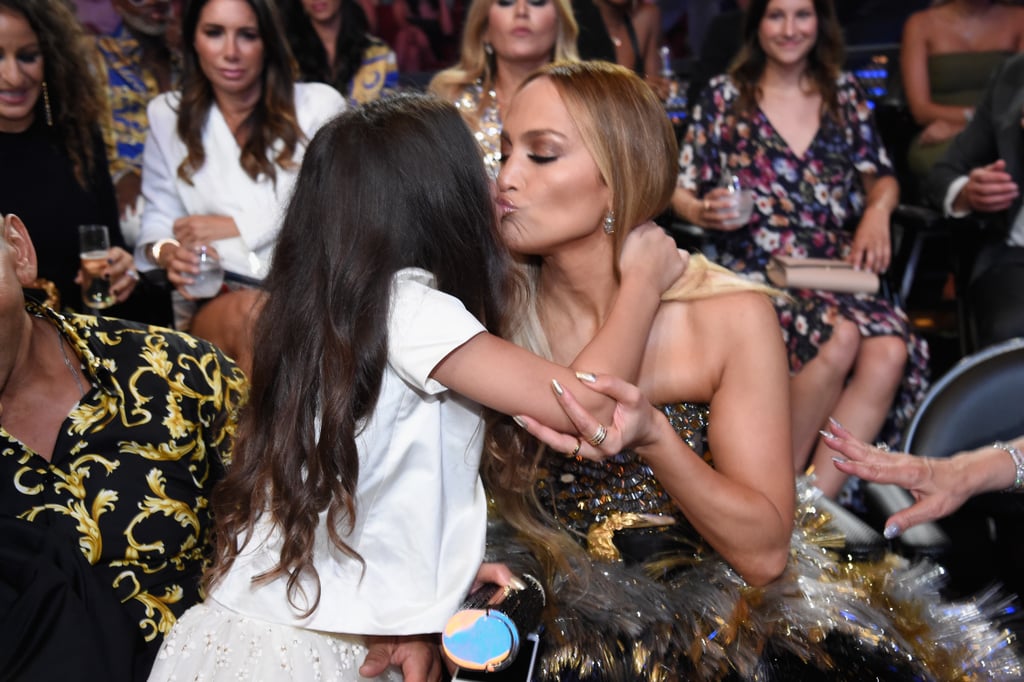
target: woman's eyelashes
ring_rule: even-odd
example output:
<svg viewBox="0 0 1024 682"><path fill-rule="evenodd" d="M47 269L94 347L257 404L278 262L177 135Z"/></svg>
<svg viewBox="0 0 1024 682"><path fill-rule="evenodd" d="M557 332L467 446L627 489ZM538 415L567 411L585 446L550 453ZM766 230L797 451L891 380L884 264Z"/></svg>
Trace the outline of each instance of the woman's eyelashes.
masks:
<svg viewBox="0 0 1024 682"><path fill-rule="evenodd" d="M528 159L537 164L544 164L552 162L557 160L558 156L553 154L546 155L542 154L534 153L530 153L526 155Z"/></svg>

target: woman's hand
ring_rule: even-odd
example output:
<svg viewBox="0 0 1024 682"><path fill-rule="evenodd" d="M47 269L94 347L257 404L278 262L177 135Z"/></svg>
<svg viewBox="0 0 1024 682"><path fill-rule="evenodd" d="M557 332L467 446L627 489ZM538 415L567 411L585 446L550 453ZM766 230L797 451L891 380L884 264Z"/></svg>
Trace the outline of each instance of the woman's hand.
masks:
<svg viewBox="0 0 1024 682"><path fill-rule="evenodd" d="M173 224L174 237L183 244L190 246L198 244L207 244L213 241L235 237L239 236L239 231L234 219L228 216L212 215L190 215L175 220Z"/></svg>
<svg viewBox="0 0 1024 682"><path fill-rule="evenodd" d="M927 125L921 133L919 138L922 145L930 145L939 143L951 139L962 131L966 124L966 119L962 122L955 123L944 119L938 119Z"/></svg>
<svg viewBox="0 0 1024 682"><path fill-rule="evenodd" d="M611 375L595 375L579 372L577 377L592 389L613 398L616 402L611 425L604 425L580 405L569 389L553 381L553 389L560 405L577 429L577 434L560 433L527 416L517 416L516 420L532 435L554 450L596 461L618 454L625 449L654 444L663 433L668 423L666 418L650 404L639 388Z"/></svg>
<svg viewBox="0 0 1024 682"><path fill-rule="evenodd" d="M486 585L497 585L503 588L520 589L526 588L519 579L515 577L511 570L505 564L499 563L488 563L486 562L481 564L476 577L470 589L470 595Z"/></svg>
<svg viewBox="0 0 1024 682"><path fill-rule="evenodd" d="M129 298L139 279L139 274L136 268L133 256L120 247L111 247L108 252L107 263L101 276L110 282L110 291L118 303L123 302ZM80 268L74 280L76 284L82 285L85 280L85 274Z"/></svg>
<svg viewBox="0 0 1024 682"><path fill-rule="evenodd" d="M619 258L619 266L623 279L636 276L649 278L651 285L659 294L669 289L684 273L689 260L689 254L678 249L674 240L659 226L653 222L649 221L632 229L624 240Z"/></svg>
<svg viewBox="0 0 1024 682"><path fill-rule="evenodd" d="M195 299L185 291L184 287L194 282L194 277L199 275L199 257L191 247L183 244L168 244L161 249L159 255L160 261L159 265L166 270L168 280L187 301ZM208 246L208 251L216 257L220 258L213 246Z"/></svg>
<svg viewBox="0 0 1024 682"><path fill-rule="evenodd" d="M120 247L112 247L109 252L107 269L105 275L111 284L111 292L119 303L128 299L138 282L139 276L133 256Z"/></svg>
<svg viewBox="0 0 1024 682"><path fill-rule="evenodd" d="M854 267L877 273L884 273L888 268L891 262L890 214L886 211L869 206L864 213L854 235L851 251L847 259Z"/></svg>
<svg viewBox="0 0 1024 682"><path fill-rule="evenodd" d="M959 468L956 458L935 459L899 453L890 453L871 446L857 439L833 419L827 431L822 431L825 443L844 457L834 458L835 466L844 473L874 482L895 484L909 491L917 503L892 515L886 522L885 535L891 539L911 527L943 517L958 509L973 493L964 483L965 478Z"/></svg>
<svg viewBox="0 0 1024 682"><path fill-rule="evenodd" d="M697 224L710 229L725 231L735 231L747 225L737 220L740 216L738 201L738 194L733 192L726 188L716 187L706 194L699 201L699 210Z"/></svg>

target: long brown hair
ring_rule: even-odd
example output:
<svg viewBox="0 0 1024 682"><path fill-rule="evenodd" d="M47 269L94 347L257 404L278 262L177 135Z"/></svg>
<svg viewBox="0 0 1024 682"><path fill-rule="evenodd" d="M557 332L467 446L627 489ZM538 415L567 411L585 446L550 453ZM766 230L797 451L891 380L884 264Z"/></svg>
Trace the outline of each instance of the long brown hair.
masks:
<svg viewBox="0 0 1024 682"><path fill-rule="evenodd" d="M837 80L841 72L844 56L844 45L841 30L832 0L812 0L818 24L817 39L808 55L807 68L805 74L816 91L821 94L825 112L834 118L838 116L839 109ZM738 89L737 109L744 113L751 113L757 107L759 83L768 59L759 41L759 29L770 0L753 0L744 17L742 48L729 72Z"/></svg>
<svg viewBox="0 0 1024 682"><path fill-rule="evenodd" d="M256 15L263 48L264 63L261 78L261 96L256 106L241 126L246 136L240 155L240 163L244 171L255 180L262 174L272 179L276 178L275 165L285 169L295 167L293 156L303 134L298 124L294 102L295 65L273 0L246 0ZM190 185L192 177L205 163L205 150L202 145L202 134L210 109L215 103L212 85L201 69L194 42L202 10L210 0L189 0L183 16L183 66L180 102L178 106L177 130L189 153L178 168L178 176ZM278 139L282 144L273 159L268 155Z"/></svg>
<svg viewBox="0 0 1024 682"><path fill-rule="evenodd" d="M540 78L548 79L555 87L612 194L612 205L616 218L614 261L629 229L660 214L669 204L678 174L676 136L661 102L643 80L626 67L598 61L552 63L532 73L523 85ZM549 515L541 509L532 489L545 451L507 418L494 418L488 424L481 472L496 509L513 526L541 562L550 580L557 570L568 574L571 579L586 580L586 564L580 547L570 536L553 525ZM694 253L682 278L663 296L663 300L693 300L738 291L772 292L769 288L750 282ZM528 280L534 297L519 309L513 341L541 356L552 357L534 306L538 269L536 263L528 263Z"/></svg>
<svg viewBox="0 0 1024 682"><path fill-rule="evenodd" d="M21 15L28 23L38 40L44 63L44 90L35 105L36 120L45 120L49 108L55 140L59 140L71 161L75 178L83 188L90 189L88 181L97 161L95 154L98 127L104 107L103 91L99 81L89 66L93 63L88 47L88 39L68 4L60 0L0 0L0 7Z"/></svg>
<svg viewBox="0 0 1024 682"><path fill-rule="evenodd" d="M359 461L356 439L360 423L375 409L388 353L387 321L393 276L400 268L421 267L433 273L438 289L456 297L493 333L505 332L505 317L514 291L510 258L499 238L489 183L475 142L453 105L423 94L401 94L351 109L321 128L308 147L283 224L265 286L267 297L255 327L256 348L249 402L242 412L230 470L213 494L212 505L216 522L214 564L207 581L213 583L226 572L264 514L281 532L283 545L277 566L255 579L264 582L286 576L289 602L307 615L316 609L321 596L303 594L300 581L304 575L319 580L312 552L321 512L332 544L355 560L362 561L355 549L344 542L341 530L355 525Z"/></svg>

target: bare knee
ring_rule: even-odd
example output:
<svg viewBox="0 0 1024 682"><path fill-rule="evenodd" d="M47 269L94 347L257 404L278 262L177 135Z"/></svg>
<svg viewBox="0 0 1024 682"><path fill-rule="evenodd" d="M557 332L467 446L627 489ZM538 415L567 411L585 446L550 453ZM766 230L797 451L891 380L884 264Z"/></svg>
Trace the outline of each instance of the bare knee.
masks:
<svg viewBox="0 0 1024 682"><path fill-rule="evenodd" d="M252 344L253 324L262 300L262 294L257 290L244 289L220 295L206 303L197 313L193 319L190 331L193 335L211 342L242 365L244 371L248 372L252 354Z"/></svg>
<svg viewBox="0 0 1024 682"><path fill-rule="evenodd" d="M908 352L906 342L903 338L896 336L879 336L865 339L861 345L856 362L858 373L863 372L873 381L884 382L890 385L898 384L902 378L908 358Z"/></svg>
<svg viewBox="0 0 1024 682"><path fill-rule="evenodd" d="M849 373L857 359L862 340L859 329L853 322L844 319L834 325L830 339L820 347L818 353L814 358L814 362L831 368L833 372L844 377Z"/></svg>

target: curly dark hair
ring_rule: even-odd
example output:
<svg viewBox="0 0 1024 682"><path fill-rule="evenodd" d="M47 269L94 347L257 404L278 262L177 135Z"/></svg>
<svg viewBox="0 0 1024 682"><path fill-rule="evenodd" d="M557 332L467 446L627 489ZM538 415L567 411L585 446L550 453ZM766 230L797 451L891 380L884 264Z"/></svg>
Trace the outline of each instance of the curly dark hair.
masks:
<svg viewBox="0 0 1024 682"><path fill-rule="evenodd" d="M806 75L816 90L821 94L826 114L837 117L839 109L837 82L844 59L844 43L833 0L812 0L818 24L817 39L808 56ZM757 104L759 81L766 65L767 57L759 41L759 27L771 0L752 0L744 19L742 47L730 74L735 81L739 92L736 108L745 113L753 112Z"/></svg>
<svg viewBox="0 0 1024 682"><path fill-rule="evenodd" d="M340 0L341 27L336 40L334 66L329 63L326 49L316 32L300 0L283 0L282 5L288 41L297 61L302 79L329 84L343 94L348 94L350 82L361 66L364 52L373 44L381 42L369 35L369 23L364 11L355 0Z"/></svg>
<svg viewBox="0 0 1024 682"><path fill-rule="evenodd" d="M263 174L272 179L276 178L275 165L289 169L296 165L293 158L297 145L304 138L296 116L294 101L295 63L285 39L274 0L245 0L256 14L259 32L263 45L263 68L260 100L241 126L244 137L240 159L241 168L254 180ZM210 0L189 0L183 15L183 68L177 126L178 133L189 153L178 169L178 177L191 184L191 177L205 163L205 151L202 145L202 130L215 99L212 85L200 67L194 41L202 10ZM277 140L283 142L274 159L267 156Z"/></svg>
<svg viewBox="0 0 1024 682"><path fill-rule="evenodd" d="M95 169L95 142L99 124L105 106L102 86L88 65L93 63L88 38L68 3L61 0L0 0L0 8L23 16L37 37L44 62L44 91L35 104L35 114L38 121L46 118L47 99L55 139L61 142L71 162L76 179L83 188L89 189L87 179Z"/></svg>

